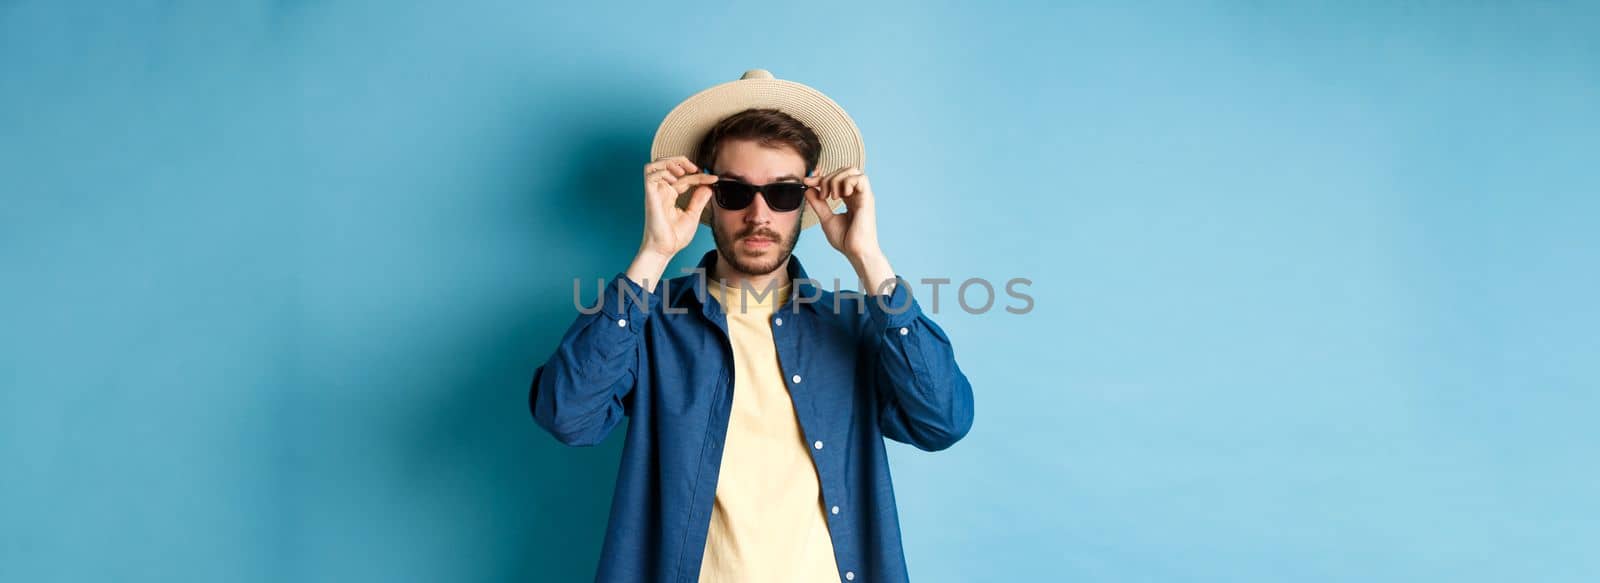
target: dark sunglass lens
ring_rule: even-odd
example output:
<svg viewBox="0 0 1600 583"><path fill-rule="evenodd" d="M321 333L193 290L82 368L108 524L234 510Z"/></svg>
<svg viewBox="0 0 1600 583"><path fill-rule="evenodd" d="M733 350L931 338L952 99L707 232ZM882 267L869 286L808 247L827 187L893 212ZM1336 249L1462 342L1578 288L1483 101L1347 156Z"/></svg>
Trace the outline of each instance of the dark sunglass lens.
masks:
<svg viewBox="0 0 1600 583"><path fill-rule="evenodd" d="M715 191L717 204L727 210L740 210L746 208L753 202L756 191L754 187L748 184L732 181L719 181L713 184Z"/></svg>
<svg viewBox="0 0 1600 583"><path fill-rule="evenodd" d="M775 211L782 212L789 212L799 209L804 201L805 185L798 183L774 183L766 186L764 190L768 205Z"/></svg>

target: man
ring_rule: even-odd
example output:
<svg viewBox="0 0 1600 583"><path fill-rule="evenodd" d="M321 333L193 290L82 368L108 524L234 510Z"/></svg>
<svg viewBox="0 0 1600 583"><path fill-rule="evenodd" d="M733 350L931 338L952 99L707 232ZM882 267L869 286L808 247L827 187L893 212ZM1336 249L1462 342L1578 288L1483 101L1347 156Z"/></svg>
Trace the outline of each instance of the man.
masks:
<svg viewBox="0 0 1600 583"><path fill-rule="evenodd" d="M856 126L835 103L813 89L756 70L685 100L662 122L645 175L645 230L636 258L603 291L598 312L577 316L552 358L534 373L529 404L536 422L569 446L599 444L624 415L630 418L597 582L881 582L908 581L884 437L930 451L946 449L968 433L973 419L973 395L946 335L921 309L878 245L873 189L863 171L864 153ZM866 292L831 291L815 286L792 253L801 229L818 223L831 246L847 256ZM700 273L658 284L670 259L689 244L700 222L710 224L717 248L700 259Z"/></svg>

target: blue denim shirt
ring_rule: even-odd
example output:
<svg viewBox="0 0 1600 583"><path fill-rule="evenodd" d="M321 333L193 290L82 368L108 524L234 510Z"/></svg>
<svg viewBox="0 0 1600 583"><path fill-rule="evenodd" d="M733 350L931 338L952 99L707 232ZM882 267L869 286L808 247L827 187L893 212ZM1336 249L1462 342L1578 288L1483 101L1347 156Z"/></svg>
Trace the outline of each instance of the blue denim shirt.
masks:
<svg viewBox="0 0 1600 583"><path fill-rule="evenodd" d="M626 415L630 418L596 581L605 582L697 582L707 537L734 391L734 364L723 308L706 294L706 275L713 271L717 251L711 250L699 261L701 272L667 280L650 293L619 272L605 288L598 311L576 317L552 357L535 372L528 401L534 420L564 444L597 445ZM826 515L841 580L853 582L900 582L908 579L884 437L931 452L948 448L968 432L973 421L973 394L945 333L925 314L903 281L885 296L824 289L809 280L797 257L790 256L787 270L793 281L790 297L771 317L773 339L800 426L817 469L824 506L841 510Z"/></svg>

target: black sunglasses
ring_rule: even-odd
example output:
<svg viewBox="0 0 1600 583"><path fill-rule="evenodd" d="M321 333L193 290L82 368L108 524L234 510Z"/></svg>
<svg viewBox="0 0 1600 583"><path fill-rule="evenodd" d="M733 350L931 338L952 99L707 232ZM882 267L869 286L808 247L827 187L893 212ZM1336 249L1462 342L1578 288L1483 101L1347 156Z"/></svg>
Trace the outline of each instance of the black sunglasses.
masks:
<svg viewBox="0 0 1600 583"><path fill-rule="evenodd" d="M799 209L804 203L805 191L810 187L800 182L776 182L758 186L735 180L722 178L712 184L717 204L726 210L741 210L751 205L758 193L764 197L768 206L777 212L791 212Z"/></svg>

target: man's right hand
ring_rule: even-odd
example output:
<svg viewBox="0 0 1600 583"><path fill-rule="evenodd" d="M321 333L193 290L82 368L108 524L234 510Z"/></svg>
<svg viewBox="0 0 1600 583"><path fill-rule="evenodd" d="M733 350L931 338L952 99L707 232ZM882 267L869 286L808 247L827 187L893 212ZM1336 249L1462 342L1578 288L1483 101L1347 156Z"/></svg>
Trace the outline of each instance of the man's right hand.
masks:
<svg viewBox="0 0 1600 583"><path fill-rule="evenodd" d="M645 195L645 229L639 252L627 273L631 279L653 291L670 259L692 241L701 215L713 194L709 185L717 181L717 176L699 173L699 168L684 156L675 156L647 164L644 169ZM693 192L686 209L679 209L676 205L677 198L691 188Z"/></svg>

